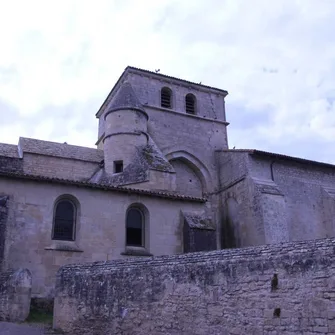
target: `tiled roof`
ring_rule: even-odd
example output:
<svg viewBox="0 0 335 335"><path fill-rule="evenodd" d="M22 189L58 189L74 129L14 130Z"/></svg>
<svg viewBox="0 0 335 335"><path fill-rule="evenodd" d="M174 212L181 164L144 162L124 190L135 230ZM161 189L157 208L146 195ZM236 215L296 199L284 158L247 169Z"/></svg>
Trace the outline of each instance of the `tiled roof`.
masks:
<svg viewBox="0 0 335 335"><path fill-rule="evenodd" d="M64 158L80 160L82 161L99 162L103 160L104 156L103 151L98 149L84 147L66 144L60 143L20 137L19 142L19 147L20 151L24 154L25 152L37 154Z"/></svg>
<svg viewBox="0 0 335 335"><path fill-rule="evenodd" d="M18 158L18 149L17 145L8 144L2 143L0 143L0 156L12 157L13 158Z"/></svg>
<svg viewBox="0 0 335 335"><path fill-rule="evenodd" d="M189 226L191 228L199 229L204 230L215 230L215 224L213 224L212 220L204 215L204 213L200 214L198 213L188 212L184 212L183 210L183 215L186 222Z"/></svg>
<svg viewBox="0 0 335 335"><path fill-rule="evenodd" d="M225 150L216 150L219 152L234 152L247 153L257 155L266 156L280 159L284 159L294 161L301 163L310 164L328 167L335 168L334 164L322 162L311 160L306 159L282 154L269 152L255 149L227 149Z"/></svg>
<svg viewBox="0 0 335 335"><path fill-rule="evenodd" d="M163 154L151 137L148 135L149 141L148 139L148 143L140 152L140 153L143 159L150 169L167 172L171 172L174 173L175 171L173 167Z"/></svg>
<svg viewBox="0 0 335 335"><path fill-rule="evenodd" d="M109 191L132 194L137 194L156 197L161 198L165 198L175 200L181 200L204 203L208 199L202 198L194 197L183 195L177 193L173 193L160 191L153 191L133 188L127 187L123 187L100 184L81 181L67 180L69 179L54 178L42 176L37 176L28 174L13 172L0 172L0 177L29 180L50 183L76 186L102 190Z"/></svg>
<svg viewBox="0 0 335 335"><path fill-rule="evenodd" d="M140 111L147 115L142 105L139 101L130 83L128 82L124 82L119 89L116 94L113 100L109 106L107 114L109 112L110 112L122 109L135 109Z"/></svg>

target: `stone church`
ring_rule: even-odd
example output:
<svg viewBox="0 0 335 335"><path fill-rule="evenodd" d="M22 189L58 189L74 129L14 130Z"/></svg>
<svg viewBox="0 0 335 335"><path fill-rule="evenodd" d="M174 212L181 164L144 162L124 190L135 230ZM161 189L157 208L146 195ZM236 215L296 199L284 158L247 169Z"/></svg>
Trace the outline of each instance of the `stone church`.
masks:
<svg viewBox="0 0 335 335"><path fill-rule="evenodd" d="M30 270L33 280L32 297L53 297L55 275L60 266L67 264L172 254L323 238L335 236L335 169L333 165L252 149L228 149L225 101L228 91L132 67L127 67L95 115L99 120L97 149L20 137L18 145L0 144L0 269L25 268Z"/></svg>

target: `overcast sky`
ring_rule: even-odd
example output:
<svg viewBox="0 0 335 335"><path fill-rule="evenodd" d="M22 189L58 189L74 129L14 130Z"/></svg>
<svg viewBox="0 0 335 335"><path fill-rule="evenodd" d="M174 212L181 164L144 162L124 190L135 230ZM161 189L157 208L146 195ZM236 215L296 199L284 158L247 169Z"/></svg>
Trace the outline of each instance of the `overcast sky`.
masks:
<svg viewBox="0 0 335 335"><path fill-rule="evenodd" d="M97 136L96 112L125 67L129 65L151 70L160 68L162 73L228 90L229 94L226 101L229 143L230 147L243 148L254 148L335 163L335 0L105 0L14 1L0 0L0 142L17 144L19 136L49 140L94 147Z"/></svg>

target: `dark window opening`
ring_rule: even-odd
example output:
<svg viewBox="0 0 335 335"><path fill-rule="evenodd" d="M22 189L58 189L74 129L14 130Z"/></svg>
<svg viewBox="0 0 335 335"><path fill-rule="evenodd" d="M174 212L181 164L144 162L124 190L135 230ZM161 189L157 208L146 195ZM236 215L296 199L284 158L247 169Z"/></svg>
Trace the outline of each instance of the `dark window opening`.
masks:
<svg viewBox="0 0 335 335"><path fill-rule="evenodd" d="M126 225L126 245L129 246L135 246L140 247L144 246L144 217L142 211L137 208L132 208L127 211Z"/></svg>
<svg viewBox="0 0 335 335"><path fill-rule="evenodd" d="M273 314L274 317L280 317L281 313L281 309L279 308L275 308Z"/></svg>
<svg viewBox="0 0 335 335"><path fill-rule="evenodd" d="M171 90L168 88L163 88L161 91L161 107L167 108L171 108L172 106L171 100L172 94Z"/></svg>
<svg viewBox="0 0 335 335"><path fill-rule="evenodd" d="M186 112L186 113L191 114L195 114L195 96L192 94L187 94L185 98Z"/></svg>
<svg viewBox="0 0 335 335"><path fill-rule="evenodd" d="M114 173L119 173L123 172L123 161L114 161Z"/></svg>
<svg viewBox="0 0 335 335"><path fill-rule="evenodd" d="M278 289L278 275L276 274L275 273L271 281L271 290L273 291L277 289Z"/></svg>
<svg viewBox="0 0 335 335"><path fill-rule="evenodd" d="M71 201L67 200L63 200L58 202L56 206L54 217L54 221L53 238L55 240L61 240L74 241L74 230L75 226L76 210L75 205Z"/></svg>

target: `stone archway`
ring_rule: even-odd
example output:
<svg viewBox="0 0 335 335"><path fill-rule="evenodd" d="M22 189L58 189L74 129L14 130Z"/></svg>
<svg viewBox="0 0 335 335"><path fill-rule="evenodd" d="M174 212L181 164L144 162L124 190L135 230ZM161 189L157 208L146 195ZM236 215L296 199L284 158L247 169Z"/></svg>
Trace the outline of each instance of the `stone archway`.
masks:
<svg viewBox="0 0 335 335"><path fill-rule="evenodd" d="M193 155L185 151L176 151L166 154L165 156L174 167L177 174L177 181L176 179L177 185L180 178L182 183L187 183L184 185L179 185L185 189L189 186L191 190L195 190L198 183L201 190L200 196L207 193L211 190L212 186L211 178L207 168L200 160ZM178 170L180 177L178 177Z"/></svg>

